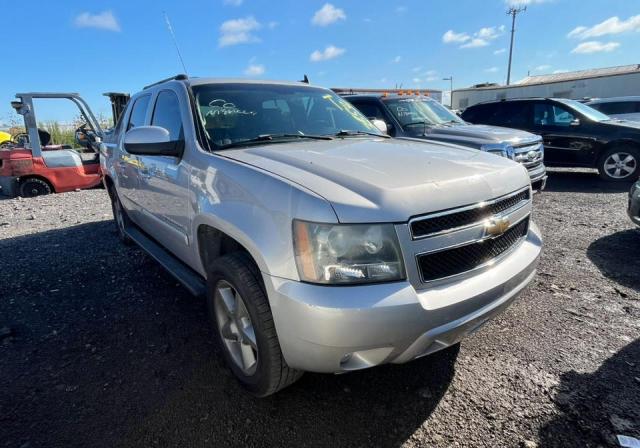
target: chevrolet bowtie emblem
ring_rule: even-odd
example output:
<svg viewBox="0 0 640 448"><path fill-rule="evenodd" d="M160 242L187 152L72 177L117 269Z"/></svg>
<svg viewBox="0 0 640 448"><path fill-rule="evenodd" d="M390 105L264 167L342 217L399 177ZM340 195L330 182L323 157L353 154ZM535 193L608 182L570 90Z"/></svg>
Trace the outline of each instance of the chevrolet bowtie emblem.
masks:
<svg viewBox="0 0 640 448"><path fill-rule="evenodd" d="M501 217L497 218L492 218L486 223L485 228L487 234L495 237L502 235L510 226L510 221L508 217Z"/></svg>

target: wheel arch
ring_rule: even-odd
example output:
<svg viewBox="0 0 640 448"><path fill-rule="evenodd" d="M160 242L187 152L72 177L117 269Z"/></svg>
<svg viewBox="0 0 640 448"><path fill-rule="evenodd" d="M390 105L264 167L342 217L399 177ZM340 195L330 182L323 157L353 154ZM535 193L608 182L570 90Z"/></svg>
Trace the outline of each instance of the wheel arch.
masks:
<svg viewBox="0 0 640 448"><path fill-rule="evenodd" d="M196 235L197 253L205 275L209 275L208 274L212 265L216 260L225 255L238 252L246 254L257 267L262 271L264 270L264 261L261 257L257 257L246 247L246 243L242 243L232 236L220 230L215 226L210 223L206 222L198 225Z"/></svg>
<svg viewBox="0 0 640 448"><path fill-rule="evenodd" d="M614 148L623 147L631 147L639 151L640 151L640 142L627 138L613 140L604 145L599 155L598 159L604 156L606 152Z"/></svg>
<svg viewBox="0 0 640 448"><path fill-rule="evenodd" d="M53 183L46 177L42 175L38 174L29 174L18 177L18 185L19 185L23 182L29 179L38 179L43 181L47 183L51 189L52 193L56 193L56 189Z"/></svg>

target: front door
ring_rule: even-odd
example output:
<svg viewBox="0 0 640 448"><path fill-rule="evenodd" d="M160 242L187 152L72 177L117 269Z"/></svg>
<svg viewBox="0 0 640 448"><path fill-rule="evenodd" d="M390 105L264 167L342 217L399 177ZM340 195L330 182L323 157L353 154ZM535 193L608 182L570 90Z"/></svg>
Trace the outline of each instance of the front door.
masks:
<svg viewBox="0 0 640 448"><path fill-rule="evenodd" d="M176 255L180 255L189 245L188 237L190 221L188 202L188 191L190 167L181 158L165 156L138 156L140 163L139 172L140 184L138 196L144 217L145 227L153 227L149 231L155 238ZM173 90L161 90L156 97L150 121L151 126L157 126L167 129L172 141L184 141L184 131L179 98Z"/></svg>
<svg viewBox="0 0 640 448"><path fill-rule="evenodd" d="M150 104L151 94L138 97L133 104L131 111L128 116L123 119L123 123L119 123L118 126L125 126L124 119L126 119L126 125L125 132L119 132L119 141L107 143L107 146L111 145L119 147L119 157L114 164L114 168L117 172L116 177L118 194L126 210L137 223L140 219L139 176L140 162L139 157L131 154L127 152L124 146L124 134L132 128L145 125L148 108Z"/></svg>
<svg viewBox="0 0 640 448"><path fill-rule="evenodd" d="M551 165L565 165L572 166L591 165L596 149L597 140L590 136L591 121L579 115L574 111L561 105L547 102L536 102L533 107L533 127L531 131L542 136L545 149L545 162Z"/></svg>

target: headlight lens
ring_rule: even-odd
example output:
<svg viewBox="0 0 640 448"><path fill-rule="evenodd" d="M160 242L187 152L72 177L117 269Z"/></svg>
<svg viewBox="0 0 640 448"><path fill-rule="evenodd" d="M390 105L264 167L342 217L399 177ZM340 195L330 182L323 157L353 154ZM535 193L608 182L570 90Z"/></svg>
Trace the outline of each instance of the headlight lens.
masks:
<svg viewBox="0 0 640 448"><path fill-rule="evenodd" d="M513 159L514 155L514 150L512 146L506 143L495 143L491 144L486 144L481 146L480 149L483 151L498 155L506 158Z"/></svg>
<svg viewBox="0 0 640 448"><path fill-rule="evenodd" d="M355 225L335 224L323 224L294 220L293 225L295 259L300 277L304 281L325 284L344 284L383 282L405 279L405 274L398 239L392 224L359 224Z"/></svg>

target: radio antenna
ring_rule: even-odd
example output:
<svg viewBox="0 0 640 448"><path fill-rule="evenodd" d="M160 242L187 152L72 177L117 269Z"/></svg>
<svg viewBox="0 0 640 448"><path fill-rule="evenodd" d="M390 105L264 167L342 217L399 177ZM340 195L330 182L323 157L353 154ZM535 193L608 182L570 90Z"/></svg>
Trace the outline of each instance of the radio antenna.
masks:
<svg viewBox="0 0 640 448"><path fill-rule="evenodd" d="M186 75L188 75L188 71L187 70L182 56L179 47L170 21L168 15L165 10L163 12L164 16L167 27L170 34L172 38L174 44L181 64Z"/></svg>

